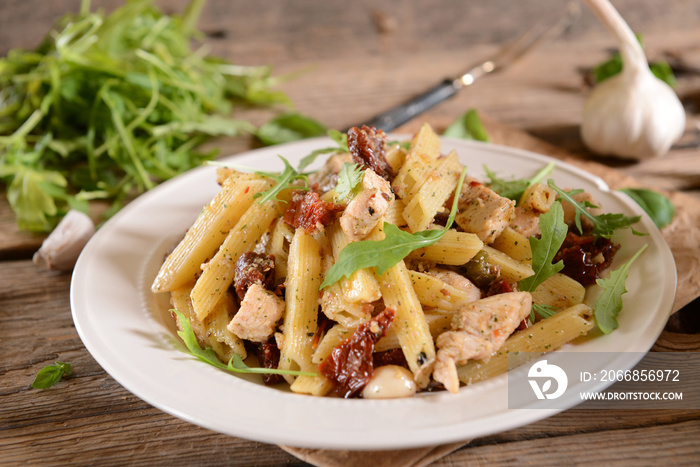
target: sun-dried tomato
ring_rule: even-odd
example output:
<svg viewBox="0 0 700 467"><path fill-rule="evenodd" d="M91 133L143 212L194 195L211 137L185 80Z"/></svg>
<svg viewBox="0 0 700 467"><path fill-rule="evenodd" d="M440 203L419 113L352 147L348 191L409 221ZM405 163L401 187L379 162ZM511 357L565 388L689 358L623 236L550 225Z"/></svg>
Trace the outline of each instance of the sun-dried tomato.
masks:
<svg viewBox="0 0 700 467"><path fill-rule="evenodd" d="M348 130L347 135L347 142L349 150L354 162L366 169L372 169L376 174L389 181L393 179L393 171L386 158L385 153L385 144L386 136L384 131L364 125L361 128L353 127Z"/></svg>
<svg viewBox="0 0 700 467"><path fill-rule="evenodd" d="M296 228L302 227L307 233L311 233L315 230L332 223L336 219L337 213L343 210L343 206L321 200L318 193L311 191L307 192L301 191L295 191L283 218L286 223Z"/></svg>
<svg viewBox="0 0 700 467"><path fill-rule="evenodd" d="M248 289L252 284L257 283L261 285L268 290L274 291L275 273L275 260L273 255L250 252L246 252L239 257L236 263L234 273L234 287L239 298L243 300Z"/></svg>
<svg viewBox="0 0 700 467"><path fill-rule="evenodd" d="M407 368L409 367L402 349L397 348L379 352L375 352L373 355L373 365L375 369L382 366L391 365L401 366Z"/></svg>
<svg viewBox="0 0 700 467"><path fill-rule="evenodd" d="M511 284L507 280L500 278L491 283L488 290L487 295L488 296L496 295L505 293L514 292L515 290Z"/></svg>
<svg viewBox="0 0 700 467"><path fill-rule="evenodd" d="M606 238L587 235L579 236L574 231L569 231L564 242L554 259L555 263L562 259L565 267L560 271L585 286L594 284L596 280L601 277L601 273L611 265L620 246Z"/></svg>
<svg viewBox="0 0 700 467"><path fill-rule="evenodd" d="M271 338L266 342L256 345L256 353L261 367L271 369L277 369L279 365L280 355L280 351L276 344L275 338ZM283 381L283 376L276 374L262 374L263 383L266 385L273 385Z"/></svg>
<svg viewBox="0 0 700 467"><path fill-rule="evenodd" d="M396 311L389 307L370 321L359 326L351 337L342 342L333 349L331 353L319 366L319 371L335 385L333 394L344 398L348 398L358 395L370 379L373 373L373 355L374 346L386 333L394 318Z"/></svg>

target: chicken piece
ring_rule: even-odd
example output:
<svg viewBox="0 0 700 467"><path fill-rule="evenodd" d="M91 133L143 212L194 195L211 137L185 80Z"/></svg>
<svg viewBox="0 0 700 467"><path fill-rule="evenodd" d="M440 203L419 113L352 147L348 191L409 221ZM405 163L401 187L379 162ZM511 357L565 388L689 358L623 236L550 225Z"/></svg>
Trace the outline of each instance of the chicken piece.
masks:
<svg viewBox="0 0 700 467"><path fill-rule="evenodd" d="M474 233L486 244L492 243L510 223L514 219L515 201L501 196L475 179L466 179L461 192L458 204L459 212L454 220L464 231Z"/></svg>
<svg viewBox="0 0 700 467"><path fill-rule="evenodd" d="M340 218L340 225L345 234L353 241L359 241L365 238L379 222L395 198L388 181L379 176L372 169L366 169L362 181L362 191L348 204Z"/></svg>
<svg viewBox="0 0 700 467"><path fill-rule="evenodd" d="M536 236L540 234L539 221L539 216L540 214L530 209L526 209L519 206L514 208L514 217L509 225L512 229L526 237Z"/></svg>
<svg viewBox="0 0 700 467"><path fill-rule="evenodd" d="M469 359L487 359L502 346L505 341L515 330L523 319L531 313L532 299L530 292L510 292L488 297L468 304L456 315L452 324L453 330L445 332L438 336L436 343L438 349L435 367L433 373L433 378L444 385L451 393L456 393L459 388L459 381L457 371L457 365L466 363Z"/></svg>
<svg viewBox="0 0 700 467"><path fill-rule="evenodd" d="M467 292L467 303L481 299L481 290L471 281L462 275L447 269L435 268L426 271L426 273L435 277L441 280L445 283Z"/></svg>
<svg viewBox="0 0 700 467"><path fill-rule="evenodd" d="M226 328L241 339L257 342L266 342L274 333L277 323L281 318L285 309L284 301L258 283L253 283L248 289L238 311Z"/></svg>

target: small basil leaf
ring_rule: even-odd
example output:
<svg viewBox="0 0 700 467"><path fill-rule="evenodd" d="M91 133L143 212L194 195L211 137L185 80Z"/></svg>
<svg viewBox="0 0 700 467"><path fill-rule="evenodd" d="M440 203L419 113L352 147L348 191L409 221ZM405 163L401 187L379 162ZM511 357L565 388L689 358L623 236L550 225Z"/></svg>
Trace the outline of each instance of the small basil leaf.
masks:
<svg viewBox="0 0 700 467"><path fill-rule="evenodd" d="M56 362L56 364L48 366L39 371L32 385L32 387L39 389L46 389L55 385L62 377L72 375L71 363Z"/></svg>
<svg viewBox="0 0 700 467"><path fill-rule="evenodd" d="M617 190L626 194L641 206L644 211L648 214L658 228L661 229L671 223L675 214L675 207L667 197L657 192L651 190L640 188L624 188Z"/></svg>

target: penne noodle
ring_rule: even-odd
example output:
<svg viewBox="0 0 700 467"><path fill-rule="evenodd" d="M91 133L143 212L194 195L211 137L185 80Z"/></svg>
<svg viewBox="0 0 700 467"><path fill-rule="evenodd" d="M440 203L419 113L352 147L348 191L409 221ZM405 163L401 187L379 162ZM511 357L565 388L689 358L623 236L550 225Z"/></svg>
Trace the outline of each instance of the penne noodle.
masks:
<svg viewBox="0 0 700 467"><path fill-rule="evenodd" d="M459 380L466 384L470 384L496 376L506 372L511 368L524 363L535 354L544 354L555 350L579 337L587 334L596 325L591 308L584 304L579 304L562 311L537 323L526 329L516 332L508 338L503 346L487 361L471 361L464 365L458 367ZM517 359L514 363L512 356L522 355L522 359ZM512 358L509 363L509 354Z"/></svg>
<svg viewBox="0 0 700 467"><path fill-rule="evenodd" d="M442 280L434 276L416 271L409 271L409 273L414 290L420 302L424 306L449 311L456 311L469 301L469 294L463 290L446 283Z"/></svg>
<svg viewBox="0 0 700 467"><path fill-rule="evenodd" d="M256 202L249 208L236 225L229 233L219 249L212 259L205 264L201 275L197 280L191 294L193 306L198 318L202 320L209 314L214 306L225 293L233 281L236 261L242 254L253 249L256 243L279 215L278 203L274 201L268 201L262 204Z"/></svg>
<svg viewBox="0 0 700 467"><path fill-rule="evenodd" d="M485 252L488 256L488 264L497 265L501 270L501 276L511 283L514 283L519 281L534 274L533 270L528 264L522 263L512 258L506 254L489 246L485 245L481 251Z"/></svg>
<svg viewBox="0 0 700 467"><path fill-rule="evenodd" d="M279 368L285 370L318 371L312 360L312 342L317 329L317 319L319 288L322 278L321 254L319 244L311 235L306 233L303 228L297 228L290 246L289 265L285 295L286 309L284 319L284 343L281 349ZM295 376L283 375L290 384L294 383Z"/></svg>
<svg viewBox="0 0 700 467"><path fill-rule="evenodd" d="M418 192L409 198L404 209L403 216L412 232L422 231L429 227L437 213L443 210L444 204L453 193L457 185L462 166L455 151L451 151L446 157L438 159L434 170L426 175L426 179L419 185Z"/></svg>
<svg viewBox="0 0 700 467"><path fill-rule="evenodd" d="M582 303L586 292L585 287L573 279L561 273L557 273L547 279L532 292L533 302L538 304L551 306L557 309L564 309Z"/></svg>
<svg viewBox="0 0 700 467"><path fill-rule="evenodd" d="M253 203L255 194L267 189L271 186L270 182L248 174L234 173L226 179L220 191L214 198L203 210L183 239L170 254L163 264L151 287L153 292L162 292L171 291L195 280L200 271L201 264L213 255L228 233Z"/></svg>
<svg viewBox="0 0 700 467"><path fill-rule="evenodd" d="M532 252L528 237L526 237L512 228L510 227L506 227L490 246L495 249L518 261L530 264L532 260Z"/></svg>
<svg viewBox="0 0 700 467"><path fill-rule="evenodd" d="M519 206L540 213L548 212L551 205L556 199L556 193L553 188L541 183L535 183L527 188L521 197L519 202Z"/></svg>
<svg viewBox="0 0 700 467"><path fill-rule="evenodd" d="M430 334L434 340L439 334L440 334L451 329L451 324L455 313L444 312L440 310L433 310L425 313L425 319L429 329ZM379 352L388 350L397 349L402 347L399 340L399 336L392 326L386 336L379 341L375 346L375 351Z"/></svg>
<svg viewBox="0 0 700 467"><path fill-rule="evenodd" d="M450 229L445 234L438 242L430 246L414 250L408 255L407 259L430 261L440 264L451 265L464 265L474 257L484 246L483 242L473 233L462 232Z"/></svg>
<svg viewBox="0 0 700 467"><path fill-rule="evenodd" d="M369 269L360 269L351 274L349 278L345 278L340 281L340 286L345 299L349 302L358 303L370 303L378 300L381 296L378 283L373 272ZM340 226L339 222L335 222L326 228L334 257L336 261L342 249L350 243L350 240Z"/></svg>

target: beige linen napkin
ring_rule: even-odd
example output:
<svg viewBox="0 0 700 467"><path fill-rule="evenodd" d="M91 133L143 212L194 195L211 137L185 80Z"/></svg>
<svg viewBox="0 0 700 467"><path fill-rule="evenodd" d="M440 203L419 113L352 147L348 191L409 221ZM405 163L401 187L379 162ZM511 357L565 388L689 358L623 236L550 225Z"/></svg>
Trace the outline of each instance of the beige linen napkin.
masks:
<svg viewBox="0 0 700 467"><path fill-rule="evenodd" d="M674 313L700 295L700 201L679 192L666 192L676 208L676 214L672 223L663 230L663 236L671 249L676 263L678 279L678 289L673 308ZM468 444L469 440L461 442L431 447L402 450L372 451L341 451L299 448L281 445L282 449L308 463L321 467L365 467L370 466L385 467L414 467L425 466ZM493 143L527 150L559 159L583 169L603 179L611 189L626 187L638 187L643 186L633 178L600 163L584 159L553 145L482 115L483 121ZM396 133L412 133L418 129L422 121L410 123L399 129ZM430 122L439 133L451 122L442 122L437 120Z"/></svg>

